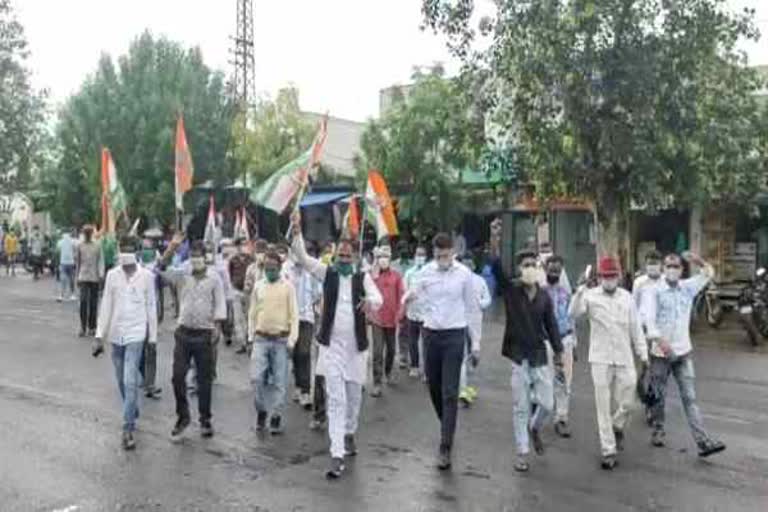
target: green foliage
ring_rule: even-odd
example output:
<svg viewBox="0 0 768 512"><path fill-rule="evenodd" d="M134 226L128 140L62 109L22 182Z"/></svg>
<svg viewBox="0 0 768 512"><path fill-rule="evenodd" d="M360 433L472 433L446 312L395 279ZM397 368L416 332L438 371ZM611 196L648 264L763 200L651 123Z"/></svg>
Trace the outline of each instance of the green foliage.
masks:
<svg viewBox="0 0 768 512"><path fill-rule="evenodd" d="M26 63L28 56L28 50L23 28L15 18L9 0L0 0L0 189L6 189L10 191L26 189L30 183L33 171L36 167L41 141L45 135L43 125L45 118L44 93L33 90L30 84L30 78Z"/></svg>
<svg viewBox="0 0 768 512"><path fill-rule="evenodd" d="M120 180L126 192L129 217L142 215L170 223L174 215L174 147L177 116L183 112L187 137L195 168L195 184L210 180L217 184L230 184L231 174L226 158L234 109L227 99L223 75L208 69L198 48L186 49L174 42L145 33L132 43L127 54L120 57L116 65L111 57L103 55L95 73L87 79L76 94L69 99L61 112L56 134L59 151L58 165L41 182L55 198L52 211L57 221L77 224L98 221L100 200L100 150L107 146L112 153Z"/></svg>
<svg viewBox="0 0 768 512"><path fill-rule="evenodd" d="M483 119L476 115L471 77L467 75L452 79L445 78L441 69L437 68L428 73L415 73L413 83L394 96L392 104L378 121L370 120L361 138L362 153L356 162L361 178L370 169L379 169L387 180L391 193L400 197L399 216L421 226L442 229L451 229L460 219L462 198L459 171L474 164L477 160L484 141Z"/></svg>
<svg viewBox="0 0 768 512"><path fill-rule="evenodd" d="M752 10L731 15L724 0L578 0L498 1L495 18L482 20L481 32L489 36L490 45L480 51L473 51L472 0L422 0L426 25L448 35L451 49L469 65L490 72L489 119L504 140L514 145L521 166L542 197L566 194L594 200L600 222L605 227L614 225L632 201L654 208L668 204L671 198L679 207L710 199L739 199L752 195L762 183L765 157L765 128L760 123L754 93L760 82L735 46L740 39L757 39Z"/></svg>

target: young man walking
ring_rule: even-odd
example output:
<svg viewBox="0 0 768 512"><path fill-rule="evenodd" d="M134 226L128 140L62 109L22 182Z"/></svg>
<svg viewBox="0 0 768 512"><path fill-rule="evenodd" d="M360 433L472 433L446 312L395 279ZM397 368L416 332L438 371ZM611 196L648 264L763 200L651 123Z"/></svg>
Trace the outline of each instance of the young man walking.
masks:
<svg viewBox="0 0 768 512"><path fill-rule="evenodd" d="M382 295L383 303L379 309L368 316L372 325L373 347L373 386L370 396L377 397L381 396L383 379L387 378L387 382L392 382L396 348L396 338L399 312L403 295L403 284L401 275L391 267L391 250L389 246L380 246L375 252L375 262L372 274L374 282Z"/></svg>
<svg viewBox="0 0 768 512"><path fill-rule="evenodd" d="M712 266L695 254L687 253L687 259L691 264L702 268L698 274L688 279L682 279L682 258L674 253L664 259L664 279L647 294L645 318L651 349L650 384L652 392L659 399L652 409L652 420L653 424L652 445L658 447L665 446L665 399L667 383L670 373L674 375L691 432L701 457L707 457L725 450L725 444L711 437L704 428L702 416L696 401L693 350L690 335L690 322L691 310L695 297L710 281L715 274Z"/></svg>
<svg viewBox="0 0 768 512"><path fill-rule="evenodd" d="M617 260L611 257L604 257L599 261L598 268L599 286L589 289L583 284L574 297L571 312L573 317L586 316L590 324L590 343L589 360L594 388L598 427L602 456L601 465L603 469L612 470L617 464L617 451L623 451L624 431L636 402L635 397L637 377L633 355L633 348L642 365L646 366L648 362L648 350L631 293L618 286L621 276L621 270ZM616 409L611 411L613 403Z"/></svg>
<svg viewBox="0 0 768 512"><path fill-rule="evenodd" d="M68 298L73 301L76 298L74 285L75 275L75 243L69 232L64 232L61 239L57 243L57 251L59 254L60 278L60 292L57 301L61 302Z"/></svg>
<svg viewBox="0 0 768 512"><path fill-rule="evenodd" d="M254 402L257 413L257 431L265 430L268 419L270 431L273 435L281 434L283 428L281 412L285 402L288 374L288 353L293 350L299 334L298 307L296 301L296 293L293 285L282 277L280 256L275 252L267 252L264 262L264 279L256 284L251 295L249 317L249 338L253 346L250 375L255 394Z"/></svg>
<svg viewBox="0 0 768 512"><path fill-rule="evenodd" d="M247 268L243 283L243 295L245 299L244 310L247 313L250 307L250 297L256 283L260 281L263 277L263 268L264 260L268 244L264 239L259 239L254 242L254 248L253 261ZM242 346L236 350L236 354L245 354L250 352L250 347L246 336Z"/></svg>
<svg viewBox="0 0 768 512"><path fill-rule="evenodd" d="M553 384L554 388L555 410L554 425L555 433L564 438L569 438L571 434L569 423L569 409L573 371L574 353L576 346L575 326L570 313L571 299L571 293L570 286L565 286L562 282L564 261L561 256L551 255L545 263L546 283L543 287L550 297L553 307L558 330L563 348L563 379L555 379Z"/></svg>
<svg viewBox="0 0 768 512"><path fill-rule="evenodd" d="M237 238L234 243L236 252L229 260L229 273L231 285L232 301L233 330L232 334L235 345L239 347L244 347L247 343L247 312L246 308L248 302L244 292L245 278L248 268L253 262L253 258L246 251L246 247L242 238Z"/></svg>
<svg viewBox="0 0 768 512"><path fill-rule="evenodd" d="M465 346L465 356L461 368L459 400L466 407L471 407L478 395L478 391L475 385L470 385L470 373L477 367L482 335L483 311L490 306L492 300L486 282L479 274L475 273L475 265L473 259L466 254L462 259L462 264L470 270L473 285L477 301L477 305L468 316L467 342ZM472 347L476 347L476 351L473 355Z"/></svg>
<svg viewBox="0 0 768 512"><path fill-rule="evenodd" d="M14 230L10 230L5 233L3 242L6 261L6 275L10 275L15 276L15 266L19 251L19 246L18 239Z"/></svg>
<svg viewBox="0 0 768 512"><path fill-rule="evenodd" d="M644 272L635 279L633 283L632 292L633 299L638 312L639 319L644 333L647 333L648 322L644 317L646 310L644 306L647 296L653 289L657 285L661 282L662 272L662 255L657 251L653 250L645 254L645 267ZM652 426L652 408L646 406L645 417L647 425Z"/></svg>
<svg viewBox="0 0 768 512"><path fill-rule="evenodd" d="M122 251L119 257L119 265L107 273L99 316L95 342L97 346L96 355L102 351L104 339L112 345L112 359L123 408L123 432L122 443L125 450L135 449L134 435L136 420L138 416L139 390L141 383L140 366L145 340L152 346L157 343L157 311L155 301L154 274L139 266L129 240L121 242Z"/></svg>
<svg viewBox="0 0 768 512"><path fill-rule="evenodd" d="M180 304L180 311L177 328L174 334L175 340L173 359L173 375L172 379L176 404L177 420L171 434L172 442L180 441L191 420L187 395L186 377L193 359L195 363L201 436L207 438L212 437L214 432L211 420L211 396L214 367L214 336L218 325L226 319L226 302L223 286L219 278L206 265L205 248L201 241L191 243L190 256L191 273L177 268L163 271L162 275L176 286ZM166 266L183 240L183 235L176 235L160 261L161 270Z"/></svg>
<svg viewBox="0 0 768 512"><path fill-rule="evenodd" d="M441 233L433 238L434 261L426 265L420 273L415 286L406 299L406 303L416 299L424 302L424 335L426 350L425 368L431 400L441 425L441 438L437 462L438 470L449 470L452 464L452 451L456 425L461 367L464 358L467 335L468 320L478 306L471 273L465 266L455 261L453 242L449 234ZM476 361L479 356L479 346L474 345L473 339L472 354Z"/></svg>
<svg viewBox="0 0 768 512"><path fill-rule="evenodd" d="M326 265L306 253L301 232L301 218L298 212L292 216L293 241L291 249L299 263L322 282L324 307L317 336L319 346L318 373L324 374L327 391L328 430L330 439L331 465L326 475L329 479L339 478L345 469L344 457L357 455L355 437L362 398L362 388L367 372L367 354L368 344L365 315L366 311L378 309L384 301L370 275L354 271L353 243L346 241L339 241L334 266Z"/></svg>
<svg viewBox="0 0 768 512"><path fill-rule="evenodd" d="M45 240L38 226L34 226L29 241L29 251L31 263L33 270L33 279L37 281L43 272L44 260L44 252Z"/></svg>
<svg viewBox="0 0 768 512"><path fill-rule="evenodd" d="M409 347L410 359L410 365L409 376L413 378L418 378L423 368L423 356L422 337L423 319L423 301L416 296L406 305L405 320L405 326ZM404 282L406 293L415 289L419 273L424 267L427 261L427 250L423 245L419 245L416 249L413 264L405 273Z"/></svg>
<svg viewBox="0 0 768 512"><path fill-rule="evenodd" d="M83 229L83 241L77 245L76 256L77 280L80 291L80 337L93 336L96 329L100 282L105 271L101 245L93 240L93 226L87 224Z"/></svg>

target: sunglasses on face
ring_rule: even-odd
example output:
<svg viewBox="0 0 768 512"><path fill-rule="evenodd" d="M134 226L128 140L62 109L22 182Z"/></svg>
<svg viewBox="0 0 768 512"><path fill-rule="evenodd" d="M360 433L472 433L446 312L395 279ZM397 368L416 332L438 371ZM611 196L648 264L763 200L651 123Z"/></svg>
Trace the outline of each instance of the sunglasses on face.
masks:
<svg viewBox="0 0 768 512"><path fill-rule="evenodd" d="M664 267L670 269L680 269L681 267L681 265L677 264L668 264Z"/></svg>

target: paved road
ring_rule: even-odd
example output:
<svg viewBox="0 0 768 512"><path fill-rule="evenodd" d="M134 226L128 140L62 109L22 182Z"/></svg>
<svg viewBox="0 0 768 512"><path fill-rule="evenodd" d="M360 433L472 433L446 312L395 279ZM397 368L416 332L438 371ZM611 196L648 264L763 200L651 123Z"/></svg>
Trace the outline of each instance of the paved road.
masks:
<svg viewBox="0 0 768 512"><path fill-rule="evenodd" d="M52 282L0 276L0 511L362 511L539 511L598 510L616 512L641 510L696 511L768 511L768 352L751 350L740 344L738 330L697 334L698 391L708 427L728 444L728 451L712 461L699 461L682 417L676 392L670 395L668 448L649 448L649 432L638 417L632 422L620 468L609 474L598 469L598 448L591 387L583 357L576 370L573 406L574 439L560 440L547 430L548 454L534 460L529 475L515 474L508 364L499 356L500 324L489 321L483 355L479 404L460 413L454 471L440 475L432 466L438 427L422 383L404 380L378 400L366 398L359 435L360 453L341 482L329 483L322 477L327 461L325 436L307 431L308 415L291 404L285 437L259 439L249 430L254 421L247 377L247 362L228 349L220 350L220 379L214 390L215 439L204 441L195 434L181 446L170 444L167 437L174 420L170 380L171 323L162 326L158 374L165 390L163 400L142 404L137 451L125 454L120 447L120 414L109 358L91 359L88 342L76 338L76 304L54 302Z"/></svg>

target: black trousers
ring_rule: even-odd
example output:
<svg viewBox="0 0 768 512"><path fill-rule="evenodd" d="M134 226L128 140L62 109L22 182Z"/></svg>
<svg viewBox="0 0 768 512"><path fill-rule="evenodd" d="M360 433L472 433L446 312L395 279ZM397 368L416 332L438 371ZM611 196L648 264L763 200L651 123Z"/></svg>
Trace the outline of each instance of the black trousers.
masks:
<svg viewBox="0 0 768 512"><path fill-rule="evenodd" d="M190 419L190 414L187 393L186 376L189 370L191 361L194 360L196 369L198 406L201 423L211 420L211 401L214 359L213 334L212 330L198 329L189 329L182 326L175 331L175 345L173 359L173 375L172 379L176 404L176 411L179 419Z"/></svg>
<svg viewBox="0 0 768 512"><path fill-rule="evenodd" d="M299 335L296 345L293 350L293 369L296 388L305 394L309 394L311 389L311 355L312 341L314 333L314 324L303 320L299 324Z"/></svg>
<svg viewBox="0 0 768 512"><path fill-rule="evenodd" d="M314 380L315 388L314 386L313 409L313 419L322 422L327 421L327 409L325 379L323 375L316 375Z"/></svg>
<svg viewBox="0 0 768 512"><path fill-rule="evenodd" d="M393 368L396 348L396 329L372 325L373 345L373 379L376 386L381 384L383 375L390 376Z"/></svg>
<svg viewBox="0 0 768 512"><path fill-rule="evenodd" d="M158 323L162 323L164 318L164 290L165 286L163 280L161 276L157 275L155 278L156 296L157 309L158 317Z"/></svg>
<svg viewBox="0 0 768 512"><path fill-rule="evenodd" d="M466 340L466 329L432 330L425 328L423 332L425 337L425 369L431 400L434 408L441 423L441 447L447 449L451 448L455 434L461 366L463 360Z"/></svg>
<svg viewBox="0 0 768 512"><path fill-rule="evenodd" d="M143 348L142 360L140 365L140 369L143 379L144 389L149 390L154 389L156 380L157 360L157 354L156 343L150 343L145 340Z"/></svg>
<svg viewBox="0 0 768 512"><path fill-rule="evenodd" d="M80 282L80 314L81 330L85 331L86 329L95 330L97 325L97 320L98 302L100 283L96 282Z"/></svg>
<svg viewBox="0 0 768 512"><path fill-rule="evenodd" d="M410 364L411 368L419 368L420 359L419 348L419 343L422 333L423 322L407 319L407 327L410 356Z"/></svg>
<svg viewBox="0 0 768 512"><path fill-rule="evenodd" d="M401 366L405 366L408 365L410 353L410 343L409 320L405 316L398 322L398 331L397 335L399 359Z"/></svg>

